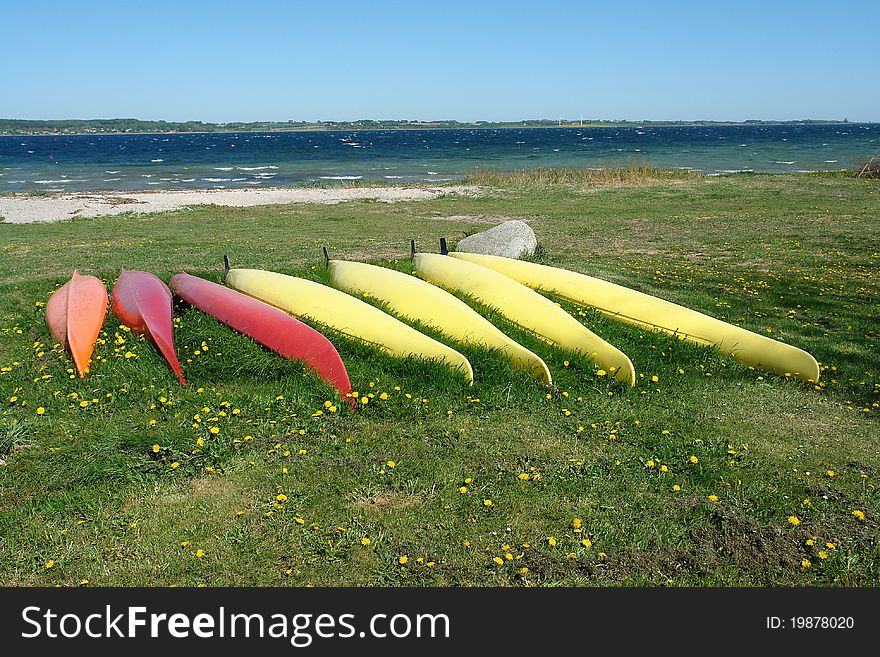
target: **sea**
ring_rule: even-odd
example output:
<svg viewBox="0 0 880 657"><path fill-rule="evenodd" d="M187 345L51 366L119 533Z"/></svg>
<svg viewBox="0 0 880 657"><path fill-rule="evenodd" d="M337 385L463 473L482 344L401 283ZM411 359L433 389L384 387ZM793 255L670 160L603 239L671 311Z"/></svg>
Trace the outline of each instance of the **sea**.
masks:
<svg viewBox="0 0 880 657"><path fill-rule="evenodd" d="M544 167L585 167L628 166L632 163L700 171L713 176L747 172L805 172L850 169L880 153L880 124L843 124L762 124L667 126L517 128L279 132L0 136L0 192L40 192L217 188L250 188L341 183L356 180L380 183L431 183L457 180L478 169L509 170Z"/></svg>

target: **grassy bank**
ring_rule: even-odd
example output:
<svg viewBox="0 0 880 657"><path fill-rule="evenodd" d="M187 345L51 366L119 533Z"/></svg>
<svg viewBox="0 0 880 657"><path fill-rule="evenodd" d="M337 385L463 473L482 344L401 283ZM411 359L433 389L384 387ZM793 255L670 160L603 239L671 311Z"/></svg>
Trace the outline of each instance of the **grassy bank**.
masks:
<svg viewBox="0 0 880 657"><path fill-rule="evenodd" d="M838 175L708 177L640 172L614 174L477 174L486 194L409 203L354 202L334 206L202 207L165 214L110 217L48 225L0 225L0 456L0 572L6 585L471 585L869 585L880 578L877 481L880 464L880 364L877 308L880 295L880 187L874 182ZM181 269L219 281L225 252L235 265L268 268L325 281L320 245L339 257L366 259L405 270L409 238L431 251L440 235L455 241L504 217L526 218L540 237L540 261L591 273L692 307L807 349L823 364L820 385L801 384L749 369L703 349L611 322L593 312L562 305L631 357L640 378L635 389L620 388L583 359L558 352L499 320L501 328L545 358L557 387L548 390L493 355L462 346L477 375L472 389L441 367L386 358L342 338L334 338L362 402L353 414L313 374L269 354L193 309L179 309L176 342L191 385L181 388L153 349L108 318L91 376L71 379L71 361L51 345L41 306L74 267L113 283L121 267L147 269L166 279Z"/></svg>

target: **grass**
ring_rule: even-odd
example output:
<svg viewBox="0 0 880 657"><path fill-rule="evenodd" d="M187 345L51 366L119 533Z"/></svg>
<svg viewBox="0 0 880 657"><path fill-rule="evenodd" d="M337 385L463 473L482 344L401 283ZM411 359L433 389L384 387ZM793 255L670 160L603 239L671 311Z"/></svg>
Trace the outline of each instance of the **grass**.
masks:
<svg viewBox="0 0 880 657"><path fill-rule="evenodd" d="M704 176L699 172L690 170L657 168L647 164L632 161L625 167L521 169L507 172L490 169L479 170L463 178L465 183L504 189L569 188L589 188L625 185L650 185L666 181L696 180Z"/></svg>
<svg viewBox="0 0 880 657"><path fill-rule="evenodd" d="M756 586L875 585L880 577L877 480L880 463L880 373L877 308L880 295L880 189L876 182L843 175L701 176L620 173L617 180L596 181L592 174L475 174L484 194L389 205L365 200L332 206L200 207L163 214L82 219L51 225L0 225L0 459L0 569L4 585L220 585L657 585ZM121 267L148 269L166 280L180 269L220 281L223 252L238 266L263 267L326 281L319 248L326 243L334 256L365 259L406 271L409 238L428 251L441 235L455 241L501 217L525 218L539 235L541 261L597 275L698 309L808 349L824 367L819 387L756 372L700 347L619 325L589 310L561 305L632 358L640 379L632 390L608 380L590 362L555 350L493 317L504 330L543 357L555 377L549 390L490 352L458 346L475 367L473 388L439 365L390 359L342 337L333 337L363 403L351 413L329 387L295 363L283 361L193 309L177 309L176 342L191 385L181 388L155 350L108 318L91 375L72 379L72 363L47 336L42 304L74 267L113 283Z"/></svg>

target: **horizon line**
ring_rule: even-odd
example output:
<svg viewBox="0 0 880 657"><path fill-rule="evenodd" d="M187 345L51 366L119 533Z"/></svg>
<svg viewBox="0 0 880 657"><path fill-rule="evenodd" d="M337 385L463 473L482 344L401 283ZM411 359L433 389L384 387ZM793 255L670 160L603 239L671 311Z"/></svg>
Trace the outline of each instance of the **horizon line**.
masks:
<svg viewBox="0 0 880 657"><path fill-rule="evenodd" d="M846 117L842 118L817 118L803 117L790 119L774 118L726 119L692 118L661 119L655 118L632 119L628 118L590 118L586 117L570 118L563 117L498 120L478 119L473 121L450 118L421 119L411 118L396 118L322 119L313 120L305 119L265 119L212 121L200 119L173 120L167 119L146 119L128 116L82 118L78 117L52 118L48 119L42 118L0 117L0 121L56 122L67 121L135 121L153 123L199 123L209 125L217 125L261 123L284 123L305 124L350 123L370 122L379 123L402 122L426 124L448 122L467 124L540 123L679 123L743 123L754 122L777 123L804 122L849 123L876 123L880 121L864 120L850 120Z"/></svg>

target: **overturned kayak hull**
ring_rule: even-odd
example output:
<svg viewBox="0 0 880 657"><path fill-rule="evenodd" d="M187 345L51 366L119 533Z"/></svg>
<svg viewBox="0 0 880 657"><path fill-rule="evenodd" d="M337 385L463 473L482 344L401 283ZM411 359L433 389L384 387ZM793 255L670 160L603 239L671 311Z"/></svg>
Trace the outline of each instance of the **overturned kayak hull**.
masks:
<svg viewBox="0 0 880 657"><path fill-rule="evenodd" d="M335 387L342 396L350 395L352 389L346 369L336 349L328 339L319 332L279 309L245 294L201 278L180 272L170 279L170 288L182 299L236 331L245 335L286 359L302 361L326 381Z"/></svg>
<svg viewBox="0 0 880 657"><path fill-rule="evenodd" d="M104 283L94 276L82 276L75 270L70 280L53 293L47 303L45 312L47 324L52 337L70 353L79 376L83 378L89 370L94 346L106 316L108 305L107 291Z"/></svg>
<svg viewBox="0 0 880 657"><path fill-rule="evenodd" d="M462 354L423 334L379 309L336 289L308 280L268 271L247 269L232 269L227 273L226 282L230 287L298 316L315 322L396 357L412 357L441 361L451 368L460 371L470 383L474 379L470 363Z"/></svg>
<svg viewBox="0 0 880 657"><path fill-rule="evenodd" d="M782 375L813 382L819 380L819 367L814 357L806 351L665 300L590 276L554 267L496 256L456 252L449 255L461 260L487 267L527 286L554 294L578 304L592 307L613 319L648 330L659 330L701 345L711 346L745 364Z"/></svg>
<svg viewBox="0 0 880 657"><path fill-rule="evenodd" d="M181 383L186 384L182 369L176 354L173 339L172 306L172 295L165 283L151 273L140 271L127 271L123 269L111 293L112 309L119 319L133 331L146 337L155 344Z"/></svg>
<svg viewBox="0 0 880 657"><path fill-rule="evenodd" d="M525 370L548 385L552 383L550 372L542 359L507 336L461 300L445 291L418 278L395 270L359 262L333 260L328 263L331 282L337 287L356 296L367 295L383 302L397 315L411 321L417 321L463 343L496 349L508 359L514 367Z"/></svg>
<svg viewBox="0 0 880 657"><path fill-rule="evenodd" d="M635 372L632 362L624 353L592 332L550 300L508 277L482 266L444 255L430 254L415 254L413 264L417 275L431 283L467 294L479 302L494 309L511 322L565 351L580 353L614 374L617 379L635 385Z"/></svg>

